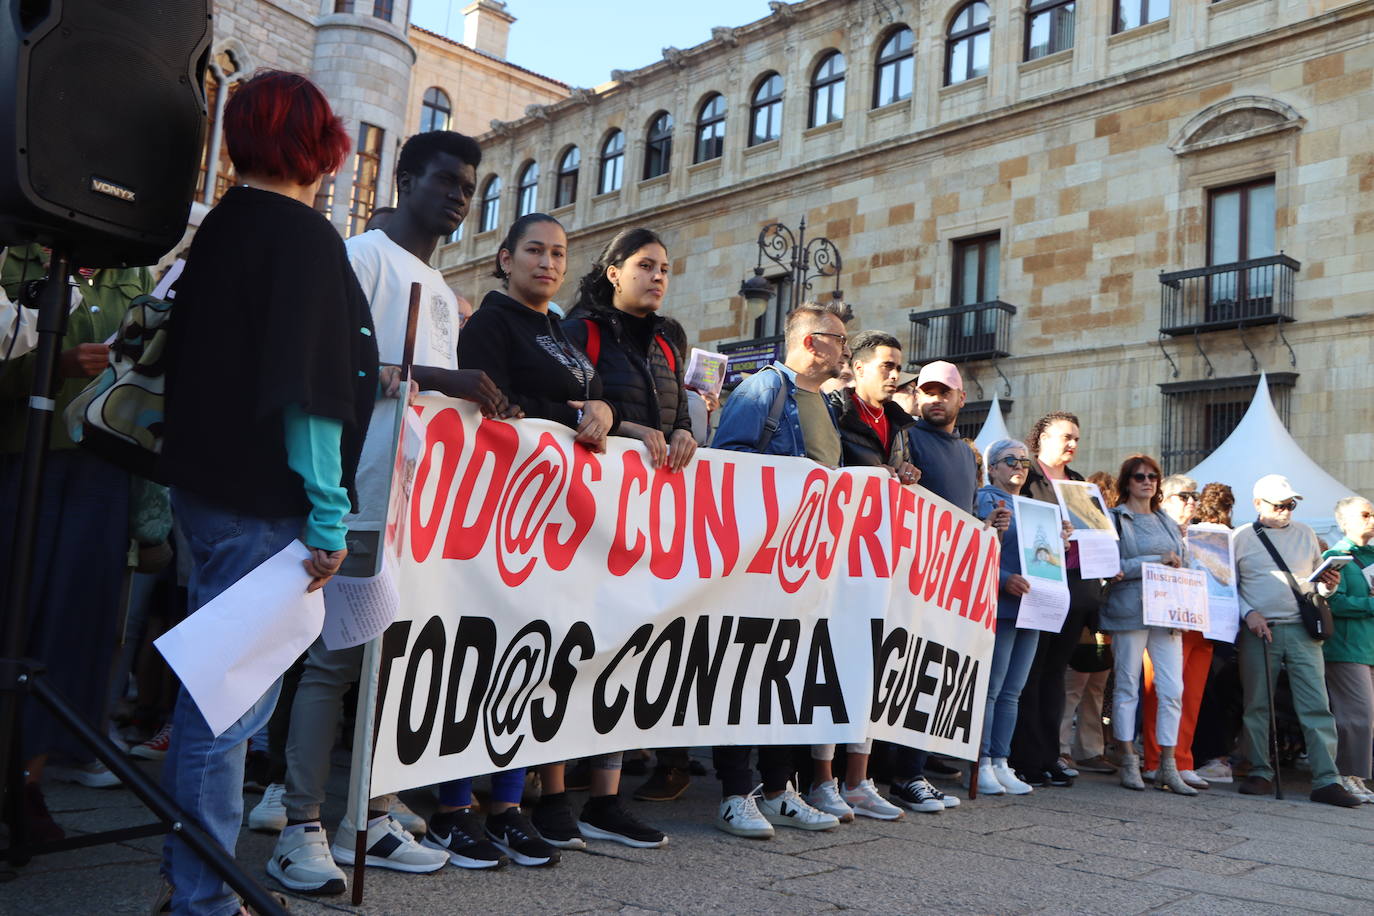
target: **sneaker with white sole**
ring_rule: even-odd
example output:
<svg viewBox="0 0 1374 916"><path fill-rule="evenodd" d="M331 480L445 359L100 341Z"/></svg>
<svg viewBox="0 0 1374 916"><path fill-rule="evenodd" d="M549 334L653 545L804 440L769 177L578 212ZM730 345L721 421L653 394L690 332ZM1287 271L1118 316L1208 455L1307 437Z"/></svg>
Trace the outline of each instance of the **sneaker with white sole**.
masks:
<svg viewBox="0 0 1374 916"><path fill-rule="evenodd" d="M80 767L50 767L49 771L53 777L59 780L76 783L91 788L116 788L122 786L122 781L101 762L97 760Z"/></svg>
<svg viewBox="0 0 1374 916"><path fill-rule="evenodd" d="M287 815L284 803L285 784L272 783L265 789L261 801L251 809L248 818L248 826L251 831L266 833L280 833L287 825Z"/></svg>
<svg viewBox="0 0 1374 916"><path fill-rule="evenodd" d="M552 866L560 862L561 852L542 838L518 805L499 813L489 814L486 819L485 830L487 837L516 864L526 867Z"/></svg>
<svg viewBox="0 0 1374 916"><path fill-rule="evenodd" d="M325 829L317 822L298 826L281 834L266 867L267 873L286 889L310 895L342 895L347 889L346 876L332 857Z"/></svg>
<svg viewBox="0 0 1374 916"><path fill-rule="evenodd" d="M1223 760L1214 758L1195 770L1195 774L1211 783L1230 784L1235 780L1231 766Z"/></svg>
<svg viewBox="0 0 1374 916"><path fill-rule="evenodd" d="M1346 790L1366 804L1374 803L1374 795L1369 788L1360 777L1352 776L1341 776L1340 781Z"/></svg>
<svg viewBox="0 0 1374 916"><path fill-rule="evenodd" d="M957 807L961 804L961 799L954 795L945 793L932 785L926 780L928 786L945 808L952 808ZM925 776L920 778L925 780Z"/></svg>
<svg viewBox="0 0 1374 916"><path fill-rule="evenodd" d="M715 824L718 829L737 836L760 839L772 839L775 833L773 826L763 815L758 808L756 790L747 795L735 795L725 798L721 803Z"/></svg>
<svg viewBox="0 0 1374 916"><path fill-rule="evenodd" d="M164 759L169 749L172 732L172 726L170 722L163 725L154 736L130 749L129 755L137 758L151 760L160 760Z"/></svg>
<svg viewBox="0 0 1374 916"><path fill-rule="evenodd" d="M393 817L387 816L379 819L367 828L364 864L409 873L430 873L442 868L450 861L447 851L428 848L420 844ZM355 842L356 830L349 817L345 816L338 828L331 850L335 861L341 865L355 865Z"/></svg>
<svg viewBox="0 0 1374 916"><path fill-rule="evenodd" d="M1058 759L1058 765L1063 772L1070 777L1078 777L1080 773L1073 759L1067 755L1061 755Z"/></svg>
<svg viewBox="0 0 1374 916"><path fill-rule="evenodd" d="M844 786L842 794L846 803L856 815L883 820L896 820L904 817L902 809L891 803L879 793L872 779L865 779L856 787Z"/></svg>
<svg viewBox="0 0 1374 916"><path fill-rule="evenodd" d="M854 811L841 795L837 778L832 778L813 787L806 797L807 803L820 811L833 815L842 823L851 823L854 819Z"/></svg>
<svg viewBox="0 0 1374 916"><path fill-rule="evenodd" d="M757 801L758 810L768 822L775 826L782 826L809 831L830 830L839 826L839 820L835 815L819 810L806 802L789 781L781 794L771 799L764 796Z"/></svg>
<svg viewBox="0 0 1374 916"><path fill-rule="evenodd" d="M938 792L924 777L921 777L890 785L890 794L895 803L910 810L922 813L939 813L945 810L943 794Z"/></svg>
<svg viewBox="0 0 1374 916"><path fill-rule="evenodd" d="M633 813L624 807L617 795L590 798L583 808L576 825L580 833L587 838L609 840L634 848L661 848L669 843L668 837L661 831L637 819Z"/></svg>
<svg viewBox="0 0 1374 916"><path fill-rule="evenodd" d="M1209 789L1210 785L1208 781L1203 778L1194 770L1184 770L1180 772L1180 776L1185 783L1190 786L1197 789Z"/></svg>
<svg viewBox="0 0 1374 916"><path fill-rule="evenodd" d="M429 830L421 841L424 846L446 852L452 864L465 869L492 869L504 867L510 860L486 836L474 810L470 807L448 812L437 812L430 818Z"/></svg>
<svg viewBox="0 0 1374 916"><path fill-rule="evenodd" d="M978 794L992 796L1006 794L1007 790L999 780L990 760L979 764L977 771L977 788Z"/></svg>
<svg viewBox="0 0 1374 916"><path fill-rule="evenodd" d="M428 826L424 818L414 812L396 794L390 794L377 799L369 806L381 810L385 810L408 832L415 836L421 836L428 832Z"/></svg>
<svg viewBox="0 0 1374 916"><path fill-rule="evenodd" d="M1016 772L1010 767L1005 759L994 758L992 762L993 775L1009 795L1023 795L1031 793L1035 790L1033 786L1019 778Z"/></svg>

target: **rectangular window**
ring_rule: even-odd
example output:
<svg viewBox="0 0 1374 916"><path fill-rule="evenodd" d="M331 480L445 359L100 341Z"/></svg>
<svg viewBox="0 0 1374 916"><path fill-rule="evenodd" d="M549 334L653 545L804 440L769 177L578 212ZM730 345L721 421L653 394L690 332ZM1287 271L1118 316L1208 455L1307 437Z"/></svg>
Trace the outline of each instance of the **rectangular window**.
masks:
<svg viewBox="0 0 1374 916"><path fill-rule="evenodd" d="M1031 0L1028 13L1026 60L1033 60L1073 48L1075 32L1075 3L1070 0Z"/></svg>
<svg viewBox="0 0 1374 916"><path fill-rule="evenodd" d="M1163 397L1163 418L1160 454L1164 473L1182 473L1208 457L1231 435L1250 406L1260 376L1248 376L1164 384L1160 386ZM1269 393L1281 420L1287 425L1290 413L1290 395L1298 373L1268 373ZM1248 494L1237 494L1237 509L1248 499Z"/></svg>
<svg viewBox="0 0 1374 916"><path fill-rule="evenodd" d="M373 17L391 22L393 14L394 0L374 0L373 7Z"/></svg>
<svg viewBox="0 0 1374 916"><path fill-rule="evenodd" d="M995 349L998 312L994 309L977 309L978 305L998 300L999 294L1000 258L1000 237L998 233L954 241L952 273L953 279L950 306L955 307L966 306L968 311L950 317L948 325L948 354L970 354L986 352Z"/></svg>
<svg viewBox="0 0 1374 916"><path fill-rule="evenodd" d="M334 197L334 176L326 175L322 181L314 199L313 208L327 219L332 220Z"/></svg>
<svg viewBox="0 0 1374 916"><path fill-rule="evenodd" d="M1170 13L1170 0L1115 0L1116 6L1113 32L1121 32L1167 18Z"/></svg>
<svg viewBox="0 0 1374 916"><path fill-rule="evenodd" d="M384 138L383 128L365 123L361 124L355 159L355 167L349 213L348 236L362 232L367 221L377 202L377 192Z"/></svg>
<svg viewBox="0 0 1374 916"><path fill-rule="evenodd" d="M1272 176L1256 181L1209 191L1208 234L1208 266L1220 266L1269 257L1275 255L1275 185ZM1206 321L1220 321L1270 312L1273 294L1274 274L1271 266L1259 266L1214 274L1209 281Z"/></svg>

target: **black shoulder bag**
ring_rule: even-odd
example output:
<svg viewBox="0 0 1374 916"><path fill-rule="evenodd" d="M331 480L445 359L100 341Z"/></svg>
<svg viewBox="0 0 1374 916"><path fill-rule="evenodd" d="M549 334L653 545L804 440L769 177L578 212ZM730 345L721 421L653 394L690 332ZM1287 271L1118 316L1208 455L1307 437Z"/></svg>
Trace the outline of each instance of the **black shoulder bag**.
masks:
<svg viewBox="0 0 1374 916"><path fill-rule="evenodd" d="M1256 524L1254 529L1259 539L1269 553L1280 570L1284 572L1297 604L1302 622L1309 635L1316 640L1321 641L1330 637L1334 631L1333 618L1328 601L1318 593L1304 593L1279 553L1265 533L1262 525Z"/></svg>

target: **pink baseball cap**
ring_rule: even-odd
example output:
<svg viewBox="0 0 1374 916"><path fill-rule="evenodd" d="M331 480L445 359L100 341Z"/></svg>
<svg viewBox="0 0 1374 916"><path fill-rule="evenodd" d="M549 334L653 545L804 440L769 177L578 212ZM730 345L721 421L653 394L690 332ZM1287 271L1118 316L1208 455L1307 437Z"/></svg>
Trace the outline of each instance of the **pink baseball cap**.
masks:
<svg viewBox="0 0 1374 916"><path fill-rule="evenodd" d="M917 380L917 388L923 388L927 383L937 382L951 389L963 390L962 378L956 366L949 362L941 360L926 364L921 370Z"/></svg>

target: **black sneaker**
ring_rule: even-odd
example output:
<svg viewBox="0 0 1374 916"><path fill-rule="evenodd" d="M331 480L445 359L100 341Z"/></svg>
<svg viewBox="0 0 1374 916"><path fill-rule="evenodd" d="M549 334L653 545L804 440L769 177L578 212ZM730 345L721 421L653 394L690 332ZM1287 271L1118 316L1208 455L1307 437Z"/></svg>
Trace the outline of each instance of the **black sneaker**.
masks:
<svg viewBox="0 0 1374 916"><path fill-rule="evenodd" d="M539 835L552 846L562 849L586 849L586 844L574 821L569 803L564 792L556 795L543 797L534 809L531 820Z"/></svg>
<svg viewBox="0 0 1374 916"><path fill-rule="evenodd" d="M514 806L498 814L487 815L485 826L485 832L488 838L516 864L529 867L553 865L560 861L561 854L541 838L519 807Z"/></svg>
<svg viewBox="0 0 1374 916"><path fill-rule="evenodd" d="M663 802L676 800L685 792L691 781L686 771L675 767L655 768L649 779L634 791L633 798L640 801Z"/></svg>
<svg viewBox="0 0 1374 916"><path fill-rule="evenodd" d="M1044 771L1044 778L1048 785L1055 787L1072 787L1074 780L1057 761Z"/></svg>
<svg viewBox="0 0 1374 916"><path fill-rule="evenodd" d="M668 839L664 833L639 821L622 805L617 795L589 800L582 810L577 826L583 835L590 838L611 840L636 848L657 848L667 845Z"/></svg>
<svg viewBox="0 0 1374 916"><path fill-rule="evenodd" d="M486 838L471 807L449 812L437 812L428 820L428 831L421 841L422 845L448 853L450 862L458 867L470 869L489 869L500 868L508 864L509 859Z"/></svg>
<svg viewBox="0 0 1374 916"><path fill-rule="evenodd" d="M922 813L939 813L946 809L941 794L937 792L924 777L900 782L893 782L890 786L889 794L893 802L907 809Z"/></svg>
<svg viewBox="0 0 1374 916"><path fill-rule="evenodd" d="M1015 774L1021 781L1034 787L1045 787L1047 784L1047 777L1045 771L1035 770L1028 770L1016 769Z"/></svg>

